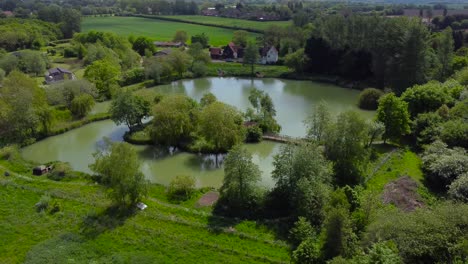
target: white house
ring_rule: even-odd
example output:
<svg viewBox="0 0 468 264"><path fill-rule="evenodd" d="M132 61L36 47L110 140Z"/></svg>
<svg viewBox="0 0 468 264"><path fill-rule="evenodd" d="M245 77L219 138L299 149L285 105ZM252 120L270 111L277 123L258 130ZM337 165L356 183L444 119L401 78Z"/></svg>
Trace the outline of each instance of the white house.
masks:
<svg viewBox="0 0 468 264"><path fill-rule="evenodd" d="M262 64L275 64L278 60L278 53L277 49L273 46L269 47L265 47L260 49L260 53L261 57L260 62Z"/></svg>

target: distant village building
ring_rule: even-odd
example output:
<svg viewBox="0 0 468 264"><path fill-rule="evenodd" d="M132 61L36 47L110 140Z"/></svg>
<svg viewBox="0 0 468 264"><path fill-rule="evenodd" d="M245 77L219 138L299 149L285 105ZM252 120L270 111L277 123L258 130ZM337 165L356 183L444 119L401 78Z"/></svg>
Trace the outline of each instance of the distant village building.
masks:
<svg viewBox="0 0 468 264"><path fill-rule="evenodd" d="M45 81L48 85L49 84L66 80L74 80L77 78L76 77L71 71L61 68L51 68L53 69L49 69L45 76Z"/></svg>
<svg viewBox="0 0 468 264"><path fill-rule="evenodd" d="M169 55L173 52L172 51L171 49L163 49L165 50L158 51L154 53L154 56L157 57L161 57Z"/></svg>
<svg viewBox="0 0 468 264"><path fill-rule="evenodd" d="M213 47L209 49L210 53L210 55L211 59L215 60L219 60L222 59L223 52L222 48Z"/></svg>
<svg viewBox="0 0 468 264"><path fill-rule="evenodd" d="M2 12L4 17L13 17L14 15L12 11L4 11Z"/></svg>
<svg viewBox="0 0 468 264"><path fill-rule="evenodd" d="M231 42L224 48L223 53L223 57L226 59L236 59L243 58L244 52L244 48L240 46L235 45L233 42Z"/></svg>
<svg viewBox="0 0 468 264"><path fill-rule="evenodd" d="M278 53L277 49L273 46L269 47L265 47L260 49L260 63L263 64L275 64L278 60Z"/></svg>
<svg viewBox="0 0 468 264"><path fill-rule="evenodd" d="M157 41L153 43L157 47L174 48L178 48L186 46L186 44L182 42L161 42Z"/></svg>

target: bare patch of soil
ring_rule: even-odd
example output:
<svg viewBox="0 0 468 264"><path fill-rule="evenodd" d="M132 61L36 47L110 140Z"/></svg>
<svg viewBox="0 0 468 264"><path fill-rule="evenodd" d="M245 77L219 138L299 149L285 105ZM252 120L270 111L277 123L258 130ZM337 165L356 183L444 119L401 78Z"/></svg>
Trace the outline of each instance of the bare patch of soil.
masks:
<svg viewBox="0 0 468 264"><path fill-rule="evenodd" d="M418 187L418 183L406 175L385 185L383 195L382 194L383 203L387 204L391 203L400 209L407 212L413 211L416 209L424 206L421 196L417 192Z"/></svg>
<svg viewBox="0 0 468 264"><path fill-rule="evenodd" d="M217 192L212 191L205 194L198 200L197 205L199 207L205 207L214 205L219 198L219 193Z"/></svg>

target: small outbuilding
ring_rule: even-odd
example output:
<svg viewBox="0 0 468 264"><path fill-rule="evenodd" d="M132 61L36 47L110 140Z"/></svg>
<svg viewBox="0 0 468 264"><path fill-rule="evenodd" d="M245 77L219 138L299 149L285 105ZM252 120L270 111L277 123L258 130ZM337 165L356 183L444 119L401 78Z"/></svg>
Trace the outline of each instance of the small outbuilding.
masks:
<svg viewBox="0 0 468 264"><path fill-rule="evenodd" d="M49 69L45 76L45 81L48 85L49 84L66 80L74 80L77 78L76 77L71 71L61 68L51 68L53 69Z"/></svg>
<svg viewBox="0 0 468 264"><path fill-rule="evenodd" d="M41 165L39 166L38 166L34 168L33 169L33 175L35 175L39 176L47 173L52 170L52 166L49 166Z"/></svg>

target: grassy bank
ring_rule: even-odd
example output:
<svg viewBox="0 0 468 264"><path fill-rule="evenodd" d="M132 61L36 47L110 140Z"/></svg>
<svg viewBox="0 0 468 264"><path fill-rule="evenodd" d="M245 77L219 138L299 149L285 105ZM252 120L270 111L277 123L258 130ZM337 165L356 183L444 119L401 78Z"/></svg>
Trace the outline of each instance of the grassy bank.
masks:
<svg viewBox="0 0 468 264"><path fill-rule="evenodd" d="M147 209L132 215L114 215L108 209L109 203L104 191L100 186L93 183L80 180L69 182L58 182L49 180L44 176L33 176L23 172L19 174L13 172L8 161L0 161L0 198L2 202L0 206L0 263L90 263L190 263L201 259L208 263L289 263L289 246L276 238L275 233L263 224L250 221L239 222L234 219L213 216L209 210L198 209L194 205L201 193L196 194L191 200L179 205L173 204L165 198L165 187L152 185L150 195L144 202L148 205ZM50 196L52 202L59 205L59 212L37 212L34 205L46 194ZM3 176L7 169L11 175L7 177Z"/></svg>
<svg viewBox="0 0 468 264"><path fill-rule="evenodd" d="M187 32L189 37L197 34L206 33L209 37L209 44L213 46L225 46L232 38L234 30L215 27L198 25L186 23L160 20L140 17L84 17L82 24L82 32L88 32L92 30L97 31L112 32L120 35L127 36L131 35L138 36L146 36L153 40L167 41L171 41L176 31L183 30ZM258 35L253 33L251 33L252 39Z"/></svg>

